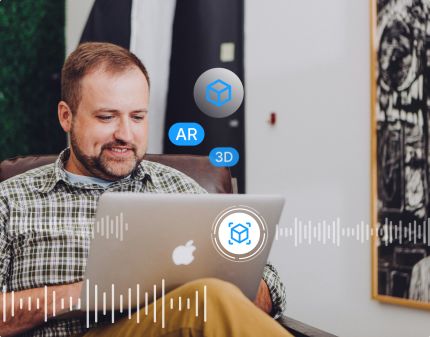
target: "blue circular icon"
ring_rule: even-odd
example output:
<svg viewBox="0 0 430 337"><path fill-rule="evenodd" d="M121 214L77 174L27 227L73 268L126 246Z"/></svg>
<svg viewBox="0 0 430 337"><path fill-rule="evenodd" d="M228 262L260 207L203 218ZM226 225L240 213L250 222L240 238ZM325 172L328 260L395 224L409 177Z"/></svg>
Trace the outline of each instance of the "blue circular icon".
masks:
<svg viewBox="0 0 430 337"><path fill-rule="evenodd" d="M197 80L194 87L194 97L196 104L202 112L211 117L218 118L223 118L229 116L238 110L242 103L244 95L244 90L242 82L234 72L224 68L212 68L212 69L205 71Z"/></svg>
<svg viewBox="0 0 430 337"><path fill-rule="evenodd" d="M171 126L168 133L169 140L175 145L180 146L195 146L200 144L204 140L205 134L203 127L197 123L189 122L191 123L176 123Z"/></svg>
<svg viewBox="0 0 430 337"><path fill-rule="evenodd" d="M209 155L209 159L212 164L213 165L217 167L231 167L237 164L239 160L239 155L238 151L234 148L230 147L218 147L211 150Z"/></svg>

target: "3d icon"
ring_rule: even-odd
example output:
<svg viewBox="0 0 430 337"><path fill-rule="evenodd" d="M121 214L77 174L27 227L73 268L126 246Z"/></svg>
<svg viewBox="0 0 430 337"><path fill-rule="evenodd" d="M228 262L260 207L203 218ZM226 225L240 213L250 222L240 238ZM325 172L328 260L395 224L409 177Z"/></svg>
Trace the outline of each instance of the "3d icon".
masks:
<svg viewBox="0 0 430 337"><path fill-rule="evenodd" d="M232 226L230 234L231 240L228 241L230 245L234 244L233 240L239 244L246 242L247 245L251 244L251 240L249 240L249 228L251 227L251 223L249 222L245 223L248 227L246 227L240 223L234 226L233 226L233 222L229 222L229 227L231 227Z"/></svg>
<svg viewBox="0 0 430 337"><path fill-rule="evenodd" d="M180 245L173 250L172 254L172 258L173 262L177 265L189 265L194 259L193 253L196 249L196 245L194 247L193 240L189 240L185 245Z"/></svg>
<svg viewBox="0 0 430 337"><path fill-rule="evenodd" d="M215 105L219 107L225 104L230 101L231 101L232 97L232 89L231 85L219 79L218 79L213 82L207 85L206 90L206 100Z"/></svg>
<svg viewBox="0 0 430 337"><path fill-rule="evenodd" d="M209 159L212 164L213 165L217 167L231 167L237 164L239 160L239 153L235 148L229 147L218 147L212 149L209 154Z"/></svg>

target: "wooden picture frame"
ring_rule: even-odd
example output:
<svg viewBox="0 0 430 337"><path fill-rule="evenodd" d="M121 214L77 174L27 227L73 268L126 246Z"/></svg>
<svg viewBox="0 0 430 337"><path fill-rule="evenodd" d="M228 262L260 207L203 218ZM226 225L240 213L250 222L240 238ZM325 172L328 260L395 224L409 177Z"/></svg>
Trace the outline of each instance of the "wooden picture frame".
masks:
<svg viewBox="0 0 430 337"><path fill-rule="evenodd" d="M430 310L430 228L429 224L430 212L430 32L430 0L370 0L371 36L371 165L372 273L372 298L382 302Z"/></svg>

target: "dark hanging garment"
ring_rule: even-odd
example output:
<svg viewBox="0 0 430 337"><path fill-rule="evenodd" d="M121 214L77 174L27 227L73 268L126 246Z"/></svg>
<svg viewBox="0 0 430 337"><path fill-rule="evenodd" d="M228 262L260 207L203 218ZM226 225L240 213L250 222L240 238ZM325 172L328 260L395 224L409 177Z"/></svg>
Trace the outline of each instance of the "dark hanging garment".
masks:
<svg viewBox="0 0 430 337"><path fill-rule="evenodd" d="M245 186L244 103L238 111L226 118L217 119L207 116L198 110L193 97L193 88L198 77L205 71L218 66L234 71L244 83L244 0L187 0L185 1L177 1L173 28L172 49L169 85L164 135L164 153L184 153L206 155L215 147L234 147L240 154L239 164L231 168L233 176L238 178L239 192L245 192ZM205 128L205 140L199 145L195 147L181 147L173 145L168 138L168 131L171 125L177 122L198 122ZM234 43L234 60L227 62L221 61L220 52L222 43Z"/></svg>
<svg viewBox="0 0 430 337"><path fill-rule="evenodd" d="M244 0L177 0L176 5L173 27L166 115L163 129L150 131L163 133L163 153L176 153L206 155L215 147L233 147L240 153L240 159L237 165L231 168L232 175L238 179L239 192L245 192L245 142L244 119L244 104L233 114L226 118L219 119L209 117L199 111L194 101L193 94L194 85L198 77L205 71L211 68L222 67L234 71L244 83ZM138 32L132 32L132 0L96 0L90 14L80 41L101 41L114 43L130 49L130 37L132 33L139 39ZM168 131L171 125L177 122L197 122L204 127L206 136L204 141L196 147L182 147L173 145L168 138ZM223 43L234 44L234 58L221 60L221 47Z"/></svg>
<svg viewBox="0 0 430 337"><path fill-rule="evenodd" d="M132 0L96 0L93 6L83 32L80 42L94 41L101 42L108 42L116 44L128 49L130 46L131 24L131 16Z"/></svg>

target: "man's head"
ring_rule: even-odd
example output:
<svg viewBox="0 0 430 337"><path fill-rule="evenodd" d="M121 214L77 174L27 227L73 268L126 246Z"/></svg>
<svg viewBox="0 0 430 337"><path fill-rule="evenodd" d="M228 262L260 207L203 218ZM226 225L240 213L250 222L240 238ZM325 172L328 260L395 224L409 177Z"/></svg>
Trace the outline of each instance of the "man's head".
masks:
<svg viewBox="0 0 430 337"><path fill-rule="evenodd" d="M65 168L70 172L82 175L93 176L108 180L117 180L129 175L142 159L146 151L147 145L147 112L149 100L149 78L146 69L137 57L124 48L108 43L83 43L67 59L62 70L62 100L58 105L58 114L61 126L65 131L70 133L71 153Z"/></svg>

